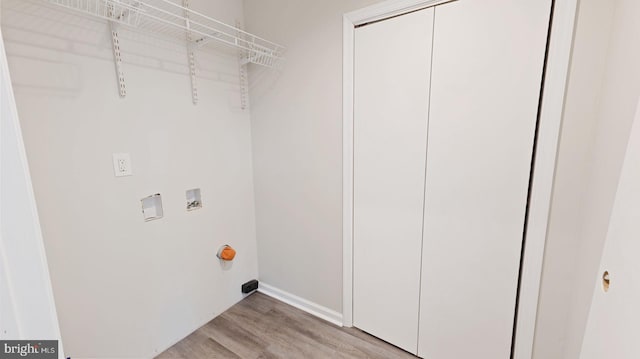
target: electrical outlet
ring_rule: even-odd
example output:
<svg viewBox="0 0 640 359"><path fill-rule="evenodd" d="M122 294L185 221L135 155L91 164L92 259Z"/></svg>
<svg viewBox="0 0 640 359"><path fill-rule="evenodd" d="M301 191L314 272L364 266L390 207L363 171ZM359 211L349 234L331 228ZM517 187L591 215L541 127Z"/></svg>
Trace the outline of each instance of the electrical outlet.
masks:
<svg viewBox="0 0 640 359"><path fill-rule="evenodd" d="M131 159L129 153L113 153L113 159L114 173L116 177L125 176L131 176L132 172Z"/></svg>

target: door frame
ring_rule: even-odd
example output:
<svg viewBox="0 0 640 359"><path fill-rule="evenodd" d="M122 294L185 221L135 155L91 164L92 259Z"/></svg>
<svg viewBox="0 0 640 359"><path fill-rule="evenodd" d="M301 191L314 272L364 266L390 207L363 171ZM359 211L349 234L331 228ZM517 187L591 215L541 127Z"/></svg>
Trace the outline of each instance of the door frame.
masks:
<svg viewBox="0 0 640 359"><path fill-rule="evenodd" d="M547 235L556 164L557 153L563 114L578 0L554 1L550 36L540 108L536 150L534 154L531 190L521 269L512 359L531 359L532 355L545 244ZM353 152L354 66L354 31L357 26L452 1L453 0L388 0L343 15L343 183L343 325L347 327L353 326Z"/></svg>
<svg viewBox="0 0 640 359"><path fill-rule="evenodd" d="M9 203L6 207L10 209L16 208L18 215L13 217L18 220L13 223L8 234L16 236L8 237L6 228L2 231L5 235L0 234L0 321L1 336L5 339L45 339L58 341L58 358L65 358L50 275L27 157L9 70L3 37L0 28L0 86L4 87L1 91L6 91L7 97L3 103L1 98L0 108L10 115L0 119L4 129L11 128L13 133L1 133L0 143L12 139L16 152L12 158L16 163L19 181L18 185L7 184L12 189L17 186L22 186L19 197L2 198L3 204ZM5 173L7 169L6 163L0 163L0 172ZM0 217L0 227L6 226L5 218ZM0 181L7 180L0 175Z"/></svg>

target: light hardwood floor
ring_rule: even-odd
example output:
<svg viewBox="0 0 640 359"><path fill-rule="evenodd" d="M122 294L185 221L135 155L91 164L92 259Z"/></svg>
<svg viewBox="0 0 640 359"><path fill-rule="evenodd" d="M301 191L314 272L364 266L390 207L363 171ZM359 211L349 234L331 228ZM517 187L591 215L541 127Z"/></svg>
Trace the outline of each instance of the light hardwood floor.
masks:
<svg viewBox="0 0 640 359"><path fill-rule="evenodd" d="M417 358L398 348L354 328L341 328L313 316L307 313L260 293L254 293L161 354L156 359L241 358L245 359L272 358L375 358L386 359Z"/></svg>

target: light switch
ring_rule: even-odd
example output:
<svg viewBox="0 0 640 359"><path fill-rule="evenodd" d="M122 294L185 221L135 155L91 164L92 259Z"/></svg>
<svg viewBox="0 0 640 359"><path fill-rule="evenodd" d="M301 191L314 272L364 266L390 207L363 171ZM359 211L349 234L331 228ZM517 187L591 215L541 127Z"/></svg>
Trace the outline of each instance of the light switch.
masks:
<svg viewBox="0 0 640 359"><path fill-rule="evenodd" d="M116 177L127 176L132 176L132 168L130 154L126 153L113 153L113 159L114 173Z"/></svg>

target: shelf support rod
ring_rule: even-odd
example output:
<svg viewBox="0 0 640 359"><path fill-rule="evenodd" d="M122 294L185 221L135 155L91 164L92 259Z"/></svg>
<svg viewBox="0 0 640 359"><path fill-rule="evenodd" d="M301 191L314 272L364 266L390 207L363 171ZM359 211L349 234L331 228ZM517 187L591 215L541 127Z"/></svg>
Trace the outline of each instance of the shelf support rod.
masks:
<svg viewBox="0 0 640 359"><path fill-rule="evenodd" d="M189 71L191 83L192 97L192 101L195 106L198 102L197 82L196 77L195 54L195 48L193 39L193 35L191 31L191 27L189 10L190 0L183 0L184 15L186 22L186 26L187 30L186 34L188 59Z"/></svg>
<svg viewBox="0 0 640 359"><path fill-rule="evenodd" d="M112 46L116 73L118 84L120 98L124 98L126 95L126 90L125 79L123 70L122 65L122 59L120 47L118 29L118 25L116 21L115 22L116 17L114 5L110 3L106 6L108 6L108 17L115 20L109 21L111 34Z"/></svg>

